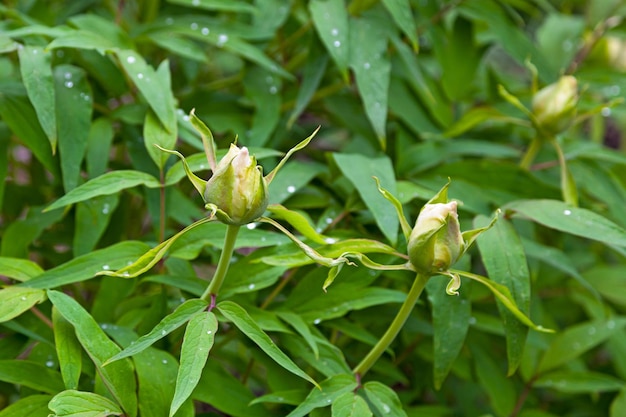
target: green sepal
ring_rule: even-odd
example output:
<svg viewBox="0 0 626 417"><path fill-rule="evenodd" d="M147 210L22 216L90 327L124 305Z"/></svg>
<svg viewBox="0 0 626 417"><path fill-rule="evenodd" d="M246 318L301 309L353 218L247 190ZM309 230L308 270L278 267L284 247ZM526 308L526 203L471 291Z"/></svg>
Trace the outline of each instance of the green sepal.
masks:
<svg viewBox="0 0 626 417"><path fill-rule="evenodd" d="M464 243L464 247L463 252L461 256L467 251L478 237L478 236L492 227L498 219L501 212L501 210L497 209L492 220L487 226L462 232L462 236Z"/></svg>
<svg viewBox="0 0 626 417"><path fill-rule="evenodd" d="M378 190L383 196L386 199L393 205L396 210L397 216L400 222L401 228L405 238L408 242L409 237L411 233L412 229L405 216L403 210L402 203L394 196L387 190L381 187L379 178L373 177L377 185Z"/></svg>
<svg viewBox="0 0 626 417"><path fill-rule="evenodd" d="M320 126L308 137L289 150L287 153L278 164L265 178L268 185L269 185L277 173L280 169L287 161L291 156L295 152L302 149L308 145L308 144L313 138L317 133L320 130L321 126Z"/></svg>
<svg viewBox="0 0 626 417"><path fill-rule="evenodd" d="M193 127L200 133L206 157L212 172L215 172L217 162L214 138L210 130L195 114L195 109L192 109L190 113L190 121Z"/></svg>
<svg viewBox="0 0 626 417"><path fill-rule="evenodd" d="M184 156L180 153L176 151L163 148L156 144L153 146L155 146L164 152L175 155L182 160L183 166L187 176L193 185L204 199L204 193L206 186L207 182L203 180L194 174L191 170Z"/></svg>

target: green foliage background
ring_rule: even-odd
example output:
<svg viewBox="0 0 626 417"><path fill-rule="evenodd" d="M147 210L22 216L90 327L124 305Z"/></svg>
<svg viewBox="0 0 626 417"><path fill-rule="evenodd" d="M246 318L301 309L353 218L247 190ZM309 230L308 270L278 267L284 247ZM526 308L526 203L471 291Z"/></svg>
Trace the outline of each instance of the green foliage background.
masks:
<svg viewBox="0 0 626 417"><path fill-rule="evenodd" d="M63 1L9 0L0 5L0 363L0 417L70 415L84 409L92 415L168 416L177 376L200 381L175 416L520 416L524 417L626 415L626 198L625 111L620 99L626 89L626 8L622 1L430 0L275 0ZM506 286L521 311L555 334L527 330L483 286L464 280L458 297L447 296L445 277L433 277L398 338L360 383L350 372L387 329L411 285L412 273L345 266L326 293L321 289L328 271L302 256L288 238L259 223L242 229L221 295L214 337L182 343L184 328L171 328L140 354L102 367L104 362L150 330L181 304L189 310L182 323L207 305L196 304L214 270L225 235L225 225L207 222L174 242L163 261L137 279L95 276L98 272L121 269L161 242L207 214L200 197L184 179L182 164L152 145L179 150L202 179L209 176L201 141L188 120L191 110L212 129L222 154L237 135L269 173L284 152L322 126L312 143L288 162L270 185L270 202L303 214L295 233L325 254L338 250L331 242L367 238L406 252L393 206L380 195L372 176L401 201L412 223L424 203L451 178L450 197L459 200L462 231L485 225L498 207L504 214L457 266ZM522 161L539 134L518 102L529 109L533 93L566 74L575 76L581 91L573 126L550 141L537 141L537 152L526 167ZM206 364L177 364L183 349L212 349ZM371 249L373 259L382 264L398 263L397 257ZM321 390L297 375L296 368L321 385ZM278 351L296 366L277 360Z"/></svg>

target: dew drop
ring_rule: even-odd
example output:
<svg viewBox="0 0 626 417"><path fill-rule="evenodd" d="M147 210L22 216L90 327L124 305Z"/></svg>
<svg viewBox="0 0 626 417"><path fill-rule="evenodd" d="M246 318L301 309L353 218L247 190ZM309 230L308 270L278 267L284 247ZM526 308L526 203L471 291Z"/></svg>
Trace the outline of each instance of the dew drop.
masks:
<svg viewBox="0 0 626 417"><path fill-rule="evenodd" d="M567 210L564 210L563 214L567 216L571 215L572 211L571 213L571 210L565 209Z"/></svg>
<svg viewBox="0 0 626 417"><path fill-rule="evenodd" d="M341 46L341 42L337 40L333 42L333 46L338 48L339 47Z"/></svg>
<svg viewBox="0 0 626 417"><path fill-rule="evenodd" d="M333 221L333 219L329 217L330 218L326 218L325 221L327 224L331 224Z"/></svg>
<svg viewBox="0 0 626 417"><path fill-rule="evenodd" d="M169 17L165 19L165 23L168 25L172 25L174 23L174 19L170 17Z"/></svg>
<svg viewBox="0 0 626 417"><path fill-rule="evenodd" d="M71 81L67 81L64 83L65 87L70 88L72 88L74 85L75 84Z"/></svg>
<svg viewBox="0 0 626 417"><path fill-rule="evenodd" d="M290 193L294 193L296 191L296 187L292 185L291 185L287 187L287 192Z"/></svg>
<svg viewBox="0 0 626 417"><path fill-rule="evenodd" d="M255 288L255 284L253 283L252 283L248 285L248 289L251 290L253 290Z"/></svg>
<svg viewBox="0 0 626 417"><path fill-rule="evenodd" d="M33 54L37 54L38 52L38 50L37 49L33 49L32 52Z"/></svg>
<svg viewBox="0 0 626 417"><path fill-rule="evenodd" d="M608 329L612 329L615 328L615 321L611 320L609 321L608 321L606 325Z"/></svg>
<svg viewBox="0 0 626 417"><path fill-rule="evenodd" d="M197 30L198 28L198 24L194 22L190 24L190 28L193 30Z"/></svg>
<svg viewBox="0 0 626 417"><path fill-rule="evenodd" d="M69 73L65 73L64 76L65 79L70 79L72 78L72 74L68 72Z"/></svg>
<svg viewBox="0 0 626 417"><path fill-rule="evenodd" d="M187 122L191 119L190 118L188 115L184 115L183 118L184 121Z"/></svg>
<svg viewBox="0 0 626 417"><path fill-rule="evenodd" d="M365 62L363 65L364 69L370 69L371 65L369 62Z"/></svg>
<svg viewBox="0 0 626 417"><path fill-rule="evenodd" d="M469 324L472 325L476 324L477 321L475 317L470 317L469 320Z"/></svg>
<svg viewBox="0 0 626 417"><path fill-rule="evenodd" d="M161 329L161 335L164 336L168 333L167 332L164 328L162 331Z"/></svg>
<svg viewBox="0 0 626 417"><path fill-rule="evenodd" d="M601 111L601 115L604 117L608 117L611 116L612 112L611 108L607 107L603 107Z"/></svg>
<svg viewBox="0 0 626 417"><path fill-rule="evenodd" d="M391 411L390 407L386 404L384 404L382 405L383 409L383 412L386 414L390 413Z"/></svg>
<svg viewBox="0 0 626 417"><path fill-rule="evenodd" d="M26 301L27 298L24 296L22 296L21 299L22 301Z"/></svg>
<svg viewBox="0 0 626 417"><path fill-rule="evenodd" d="M50 368L54 366L54 362L50 360L46 362L45 365Z"/></svg>
<svg viewBox="0 0 626 417"><path fill-rule="evenodd" d="M102 266L102 269L105 270L109 270L110 268L111 267L107 264L106 264Z"/></svg>
<svg viewBox="0 0 626 417"><path fill-rule="evenodd" d="M320 323L321 321L322 320L318 318L316 319L312 322L316 325Z"/></svg>
<svg viewBox="0 0 626 417"><path fill-rule="evenodd" d="M201 30L201 34L205 36L207 36L210 32L209 28L205 27L204 26Z"/></svg>
<svg viewBox="0 0 626 417"><path fill-rule="evenodd" d="M218 37L217 45L218 47L222 47L228 40L228 35L224 34L219 34Z"/></svg>
<svg viewBox="0 0 626 417"><path fill-rule="evenodd" d="M133 56L128 56L127 59L127 63L132 64L136 61L136 58Z"/></svg>
<svg viewBox="0 0 626 417"><path fill-rule="evenodd" d="M108 324L105 323L100 325L101 329L106 329L108 328Z"/></svg>
<svg viewBox="0 0 626 417"><path fill-rule="evenodd" d="M102 210L102 214L108 214L110 210L110 205L108 204L104 204Z"/></svg>
<svg viewBox="0 0 626 417"><path fill-rule="evenodd" d="M200 0L192 0L192 5L195 6L199 6L200 4Z"/></svg>
<svg viewBox="0 0 626 417"><path fill-rule="evenodd" d="M208 330L207 333L207 334L211 335L209 334L212 334L212 330Z"/></svg>
<svg viewBox="0 0 626 417"><path fill-rule="evenodd" d="M337 239L329 237L327 238L325 238L324 241L329 244L332 244L336 242L337 240Z"/></svg>
<svg viewBox="0 0 626 417"><path fill-rule="evenodd" d="M142 73L138 73L137 76L138 79L142 79L144 78L144 74Z"/></svg>
<svg viewBox="0 0 626 417"><path fill-rule="evenodd" d="M257 224L255 223L248 223L246 226L246 228L250 230L254 230L257 226Z"/></svg>
<svg viewBox="0 0 626 417"><path fill-rule="evenodd" d="M340 31L336 28L333 28L331 31L332 36L338 36L339 32Z"/></svg>
<svg viewBox="0 0 626 417"><path fill-rule="evenodd" d="M129 271L128 273L127 271L123 273L123 276L128 277L130 276Z"/></svg>
<svg viewBox="0 0 626 417"><path fill-rule="evenodd" d="M169 362L165 359L163 359L162 362L163 364L167 364Z"/></svg>
<svg viewBox="0 0 626 417"><path fill-rule="evenodd" d="M277 87L272 85L269 90L270 94L276 94L278 90Z"/></svg>

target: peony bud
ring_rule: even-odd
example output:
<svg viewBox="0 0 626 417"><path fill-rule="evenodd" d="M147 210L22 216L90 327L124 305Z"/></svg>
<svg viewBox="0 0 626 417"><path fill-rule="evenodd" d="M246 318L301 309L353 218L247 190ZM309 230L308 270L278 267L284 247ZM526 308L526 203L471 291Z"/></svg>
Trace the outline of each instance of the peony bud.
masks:
<svg viewBox="0 0 626 417"><path fill-rule="evenodd" d="M246 147L239 148L235 145L231 144L229 151L219 162L212 177L207 181L203 196L205 202L219 209L216 214L222 222L234 225L243 225L251 222L261 216L267 208L268 202L267 182L262 173L262 168L256 165L256 159L250 155Z"/></svg>
<svg viewBox="0 0 626 417"><path fill-rule="evenodd" d="M538 127L547 134L552 136L562 132L568 128L573 122L576 115L576 108L578 101L578 91L576 78L572 76L562 76L558 81L545 87L536 93L532 101L532 112L535 117Z"/></svg>
<svg viewBox="0 0 626 417"><path fill-rule="evenodd" d="M453 201L446 203L425 204L408 239L408 253L411 264L421 273L430 274L448 270L450 266L456 262L463 253L465 245L458 220L457 207L457 201Z"/></svg>

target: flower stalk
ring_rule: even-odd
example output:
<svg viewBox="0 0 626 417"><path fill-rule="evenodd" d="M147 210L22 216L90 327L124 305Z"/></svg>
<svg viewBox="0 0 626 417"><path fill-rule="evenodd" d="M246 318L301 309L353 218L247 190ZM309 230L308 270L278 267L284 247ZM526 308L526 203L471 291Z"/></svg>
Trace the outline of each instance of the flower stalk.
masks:
<svg viewBox="0 0 626 417"><path fill-rule="evenodd" d="M228 225L223 247L215 273L209 285L201 297L201 299L211 302L212 298L217 296L226 276L231 260L240 226L236 225Z"/></svg>

